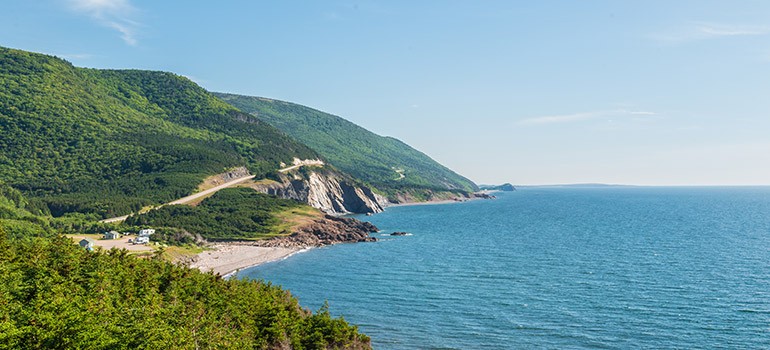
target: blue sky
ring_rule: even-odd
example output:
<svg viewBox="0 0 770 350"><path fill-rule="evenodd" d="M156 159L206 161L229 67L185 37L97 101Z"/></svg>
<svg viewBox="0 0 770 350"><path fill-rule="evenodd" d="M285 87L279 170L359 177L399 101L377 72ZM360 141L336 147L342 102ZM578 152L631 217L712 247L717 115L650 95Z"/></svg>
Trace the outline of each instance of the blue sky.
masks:
<svg viewBox="0 0 770 350"><path fill-rule="evenodd" d="M185 75L209 90L263 96L291 101L339 115L380 134L397 137L479 183L551 184L592 182L653 185L770 185L770 1L258 1L8 0L0 14L0 45L53 54L85 67L166 70Z"/></svg>

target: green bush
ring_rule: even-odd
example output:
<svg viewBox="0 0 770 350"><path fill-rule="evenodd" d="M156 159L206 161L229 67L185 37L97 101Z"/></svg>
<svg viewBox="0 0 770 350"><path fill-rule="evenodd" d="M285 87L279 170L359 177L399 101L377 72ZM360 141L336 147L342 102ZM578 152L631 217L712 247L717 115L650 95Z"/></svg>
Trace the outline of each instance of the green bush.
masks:
<svg viewBox="0 0 770 350"><path fill-rule="evenodd" d="M261 281L226 280L218 276L152 259L140 259L118 250L88 252L66 238L16 240L8 238L0 225L0 349L192 349L213 348L266 349L290 347L296 349L342 348L361 349L370 348L368 338L343 320L332 318L326 309L314 314L300 308L296 299L284 290Z"/></svg>
<svg viewBox="0 0 770 350"><path fill-rule="evenodd" d="M196 207L181 205L165 206L140 215L131 216L126 221L126 225L137 226L146 226L166 228L179 228L194 234L198 234L207 239L257 239L280 233L273 230L281 222L275 216L276 212L307 205L296 201L278 198L257 192L249 188L227 188L219 191L211 197L205 199Z"/></svg>

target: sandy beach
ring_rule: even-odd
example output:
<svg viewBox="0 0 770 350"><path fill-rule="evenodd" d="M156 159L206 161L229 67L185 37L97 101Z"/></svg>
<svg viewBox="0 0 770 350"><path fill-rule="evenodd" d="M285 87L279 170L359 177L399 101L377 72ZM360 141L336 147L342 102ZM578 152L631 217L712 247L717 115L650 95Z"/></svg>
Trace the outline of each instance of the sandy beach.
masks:
<svg viewBox="0 0 770 350"><path fill-rule="evenodd" d="M237 270L284 258L301 250L297 248L271 247L261 247L248 245L219 243L212 246L213 250L205 251L197 255L197 261L189 266L205 272L212 271L220 274L224 276L232 274Z"/></svg>

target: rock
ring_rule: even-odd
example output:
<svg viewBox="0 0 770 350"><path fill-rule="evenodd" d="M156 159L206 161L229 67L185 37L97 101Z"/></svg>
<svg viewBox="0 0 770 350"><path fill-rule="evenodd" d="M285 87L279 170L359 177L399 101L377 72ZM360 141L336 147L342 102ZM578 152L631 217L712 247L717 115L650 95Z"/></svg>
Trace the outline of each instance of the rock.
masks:
<svg viewBox="0 0 770 350"><path fill-rule="evenodd" d="M299 172L287 174L278 174L275 182L258 184L251 187L261 192L284 198L302 201L328 214L371 213L378 213L382 211L385 199L373 193L368 187L354 184L352 180L341 174L330 170Z"/></svg>
<svg viewBox="0 0 770 350"><path fill-rule="evenodd" d="M344 218L327 215L322 218L302 227L290 236L274 238L257 242L257 245L275 247L315 247L341 243L364 242L373 242L377 239L368 235L370 233L379 231L377 227L370 223L351 218Z"/></svg>
<svg viewBox="0 0 770 350"><path fill-rule="evenodd" d="M235 179L245 177L251 175L246 167L236 167L224 173L220 174L210 177L207 181L213 186L220 185Z"/></svg>
<svg viewBox="0 0 770 350"><path fill-rule="evenodd" d="M389 235L391 236L405 236L409 235L409 233L400 231L396 231L398 232L394 232Z"/></svg>

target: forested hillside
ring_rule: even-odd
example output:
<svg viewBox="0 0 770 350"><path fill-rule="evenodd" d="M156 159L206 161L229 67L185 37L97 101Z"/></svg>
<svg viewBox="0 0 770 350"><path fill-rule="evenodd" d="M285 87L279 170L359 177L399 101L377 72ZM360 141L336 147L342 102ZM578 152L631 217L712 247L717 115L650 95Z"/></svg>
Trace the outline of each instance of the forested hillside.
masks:
<svg viewBox="0 0 770 350"><path fill-rule="evenodd" d="M297 201L279 198L258 192L250 188L231 188L219 191L211 197L205 199L197 206L175 205L165 206L140 215L131 216L126 220L126 224L139 227L162 227L183 229L194 234L198 234L207 239L255 239L266 238L277 235L287 235L293 232L275 232L283 226L279 215L293 209L297 211L313 209L307 205Z"/></svg>
<svg viewBox="0 0 770 350"><path fill-rule="evenodd" d="M222 93L213 93L218 97L245 112L249 113L279 129L317 151L338 168L386 192L391 193L404 189L457 190L474 191L478 188L473 182L459 175L406 144L394 138L380 136L342 118L300 105L271 99Z"/></svg>
<svg viewBox="0 0 770 350"><path fill-rule="evenodd" d="M171 73L129 70L102 70L78 68L56 57L0 47L0 180L25 193L30 198L26 208L34 213L58 216L73 212L90 213L95 219L133 212L144 206L168 201L191 193L204 177L244 164L253 174L264 175L278 168L280 162L290 163L293 157L318 158L314 151L288 137L273 127L219 100L186 78Z"/></svg>
<svg viewBox="0 0 770 350"><path fill-rule="evenodd" d="M314 314L301 308L289 292L261 281L225 280L219 276L153 259L141 259L119 250L89 252L73 243L71 239L51 234L44 238L46 228L39 225L29 213L19 206L25 202L23 195L0 186L0 349L277 349L370 348L369 339L341 318L332 318L325 308Z"/></svg>

